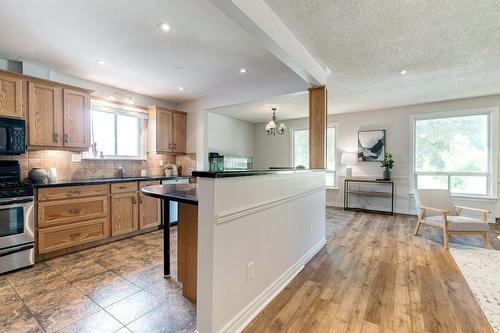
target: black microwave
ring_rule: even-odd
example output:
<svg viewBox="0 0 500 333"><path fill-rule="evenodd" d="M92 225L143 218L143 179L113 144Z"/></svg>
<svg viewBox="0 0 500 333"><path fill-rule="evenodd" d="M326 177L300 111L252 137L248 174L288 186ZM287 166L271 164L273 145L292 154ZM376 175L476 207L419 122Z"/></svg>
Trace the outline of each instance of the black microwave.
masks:
<svg viewBox="0 0 500 333"><path fill-rule="evenodd" d="M0 154L5 155L9 155L24 154L26 146L25 125L25 121L20 119L4 118L0 117Z"/></svg>

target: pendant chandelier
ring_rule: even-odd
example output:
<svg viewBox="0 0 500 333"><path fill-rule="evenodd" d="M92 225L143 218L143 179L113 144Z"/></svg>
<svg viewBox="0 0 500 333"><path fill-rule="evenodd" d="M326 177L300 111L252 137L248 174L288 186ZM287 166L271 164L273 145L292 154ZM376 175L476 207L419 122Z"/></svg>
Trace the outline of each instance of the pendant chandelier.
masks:
<svg viewBox="0 0 500 333"><path fill-rule="evenodd" d="M284 123L283 122L279 122L276 115L276 110L277 110L274 106L272 109L273 113L272 120L271 120L267 123L266 128L265 128L268 135L271 135L276 136L276 134L280 135L284 135L286 131L286 127Z"/></svg>

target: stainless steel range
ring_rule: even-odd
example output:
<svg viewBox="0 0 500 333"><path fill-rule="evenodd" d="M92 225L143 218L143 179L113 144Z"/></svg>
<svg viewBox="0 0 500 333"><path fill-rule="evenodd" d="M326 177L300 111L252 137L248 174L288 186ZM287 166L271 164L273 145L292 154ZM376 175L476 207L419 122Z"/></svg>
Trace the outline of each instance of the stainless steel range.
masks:
<svg viewBox="0 0 500 333"><path fill-rule="evenodd" d="M34 264L35 257L34 242L35 240L34 235L33 188L20 182L20 166L18 161L0 161L0 273L2 273Z"/></svg>

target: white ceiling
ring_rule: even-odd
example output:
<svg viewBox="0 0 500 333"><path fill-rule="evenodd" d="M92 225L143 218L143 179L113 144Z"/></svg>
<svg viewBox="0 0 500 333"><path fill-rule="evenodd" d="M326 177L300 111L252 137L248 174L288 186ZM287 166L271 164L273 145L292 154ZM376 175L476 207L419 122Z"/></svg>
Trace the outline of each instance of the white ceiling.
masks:
<svg viewBox="0 0 500 333"><path fill-rule="evenodd" d="M277 117L282 120L308 117L309 105L309 95L307 91L274 97L259 101L211 109L208 111L253 123L257 123L269 121L272 115L271 107L277 107Z"/></svg>
<svg viewBox="0 0 500 333"><path fill-rule="evenodd" d="M398 1L390 0L368 1L323 0L309 1L283 0L265 0L319 62L327 66L332 72L328 79L329 93L333 101L329 108L333 113L367 110L500 93L500 1L496 0ZM407 75L401 75L400 70L408 70Z"/></svg>
<svg viewBox="0 0 500 333"><path fill-rule="evenodd" d="M0 57L31 62L42 65L63 73L142 94L177 102L225 93L229 90L237 92L254 88L256 84L263 86L301 85L302 79L263 48L256 43L254 39L206 0L43 0L1 0L0 5ZM159 22L167 22L171 27L170 32L164 33L156 27ZM238 72L241 67L247 67L249 72L243 75ZM106 61L105 66L95 63L98 58ZM186 87L184 91L178 91L179 86Z"/></svg>

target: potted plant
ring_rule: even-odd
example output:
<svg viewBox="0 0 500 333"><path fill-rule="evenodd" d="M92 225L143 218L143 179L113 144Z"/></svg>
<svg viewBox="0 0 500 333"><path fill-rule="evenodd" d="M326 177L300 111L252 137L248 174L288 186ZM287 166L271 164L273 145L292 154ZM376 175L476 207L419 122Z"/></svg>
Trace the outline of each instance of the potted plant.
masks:
<svg viewBox="0 0 500 333"><path fill-rule="evenodd" d="M383 172L383 179L386 180L390 180L391 178L391 171L393 167L394 163L393 157L392 154L386 152L382 161L380 161L382 169L383 168L385 168Z"/></svg>

